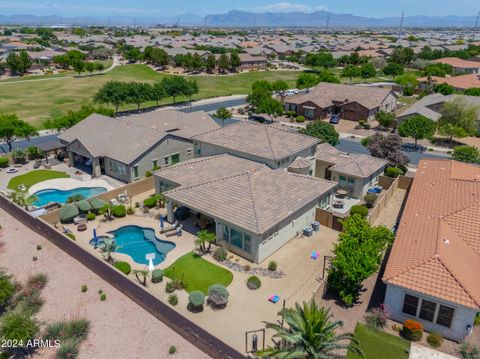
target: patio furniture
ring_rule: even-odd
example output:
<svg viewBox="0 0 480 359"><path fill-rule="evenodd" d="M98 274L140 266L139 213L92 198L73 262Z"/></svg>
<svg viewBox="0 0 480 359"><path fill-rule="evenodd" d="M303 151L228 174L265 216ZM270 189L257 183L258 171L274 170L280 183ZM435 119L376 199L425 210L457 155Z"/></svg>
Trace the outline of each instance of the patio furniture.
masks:
<svg viewBox="0 0 480 359"><path fill-rule="evenodd" d="M338 208L340 209L344 207L344 201L342 200L335 199L333 202L333 208Z"/></svg>
<svg viewBox="0 0 480 359"><path fill-rule="evenodd" d="M85 231L87 228L87 224L85 223L80 223L79 225L78 223L77 230L80 231Z"/></svg>
<svg viewBox="0 0 480 359"><path fill-rule="evenodd" d="M275 304L276 303L280 300L280 297L277 295L273 295L269 297L268 300L273 303Z"/></svg>
<svg viewBox="0 0 480 359"><path fill-rule="evenodd" d="M74 224L77 224L86 223L87 221L86 215L80 215L74 218Z"/></svg>
<svg viewBox="0 0 480 359"><path fill-rule="evenodd" d="M114 198L115 199L111 199L110 202L111 205L116 206L120 204L118 200Z"/></svg>
<svg viewBox="0 0 480 359"><path fill-rule="evenodd" d="M348 193L347 191L342 189L338 189L336 192L336 197L339 198L345 198Z"/></svg>
<svg viewBox="0 0 480 359"><path fill-rule="evenodd" d="M73 233L70 229L62 225L62 229L63 233L67 234L72 233Z"/></svg>

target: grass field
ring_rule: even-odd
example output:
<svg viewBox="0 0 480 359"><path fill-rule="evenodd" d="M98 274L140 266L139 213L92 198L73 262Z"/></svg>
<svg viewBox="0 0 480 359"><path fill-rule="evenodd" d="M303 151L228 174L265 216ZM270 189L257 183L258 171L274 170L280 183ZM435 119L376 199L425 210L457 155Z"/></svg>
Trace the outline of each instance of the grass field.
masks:
<svg viewBox="0 0 480 359"><path fill-rule="evenodd" d="M165 276L171 279L185 280L186 285L185 289L189 292L197 289L207 295L208 287L214 284L220 284L226 287L233 281L233 274L229 271L210 262L204 259L196 253L191 252L184 255L177 260L165 270Z"/></svg>
<svg viewBox="0 0 480 359"><path fill-rule="evenodd" d="M406 359L410 356L407 351L410 349L410 342L400 337L392 335L382 331L374 331L370 330L362 324L357 323L354 334L356 338L360 341L360 347L363 351L365 355L365 359L376 359L380 358L391 359ZM361 357L351 352L348 352L347 359L360 359Z"/></svg>
<svg viewBox="0 0 480 359"><path fill-rule="evenodd" d="M12 178L9 182L7 186L9 189L16 190L20 184L24 185L28 188L37 183L52 179L59 178L67 178L70 176L64 172L49 170L34 170L22 175L17 176Z"/></svg>
<svg viewBox="0 0 480 359"><path fill-rule="evenodd" d="M40 127L41 121L53 114L64 113L70 110L76 110L83 104L90 102L97 91L103 84L110 80L127 81L142 81L153 83L168 75L161 74L145 65L136 64L116 67L115 69L103 75L75 77L68 77L60 75L53 75L49 77L27 78L12 82L10 80L0 81L0 113L16 113L18 117ZM268 72L253 72L224 76L194 76L198 83L200 91L193 99L198 99L216 96L239 94L247 94L254 80L266 80L273 81L279 79L284 79L293 87L298 76L298 71L270 71ZM168 103L173 100L169 97L164 103ZM177 101L185 100L179 97ZM153 105L147 103L143 106ZM128 108L134 108L134 104Z"/></svg>

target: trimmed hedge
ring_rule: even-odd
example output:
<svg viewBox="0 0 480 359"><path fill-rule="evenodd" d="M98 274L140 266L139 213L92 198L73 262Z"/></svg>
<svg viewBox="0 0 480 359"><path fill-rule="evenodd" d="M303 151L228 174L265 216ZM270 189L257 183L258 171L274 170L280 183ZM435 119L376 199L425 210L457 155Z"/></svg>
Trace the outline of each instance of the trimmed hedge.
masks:
<svg viewBox="0 0 480 359"><path fill-rule="evenodd" d="M260 279L256 276L252 276L248 278L247 283L247 287L250 289L255 290L261 287L261 283Z"/></svg>
<svg viewBox="0 0 480 359"><path fill-rule="evenodd" d="M163 281L164 271L161 269L154 269L151 274L151 279L152 283L158 283Z"/></svg>
<svg viewBox="0 0 480 359"><path fill-rule="evenodd" d="M350 211L350 215L352 215L357 214L362 216L363 217L367 217L368 213L368 209L366 206L360 205L355 205L351 207Z"/></svg>
<svg viewBox="0 0 480 359"><path fill-rule="evenodd" d="M79 215L79 210L76 205L70 204L64 204L60 209L59 214L61 223L67 223L73 221L74 218Z"/></svg>
<svg viewBox="0 0 480 359"><path fill-rule="evenodd" d="M0 168L4 168L8 167L9 163L9 159L6 157L0 157Z"/></svg>
<svg viewBox="0 0 480 359"><path fill-rule="evenodd" d="M126 216L126 207L123 205L116 205L118 206L114 206L112 210L112 215L117 218L121 218Z"/></svg>
<svg viewBox="0 0 480 359"><path fill-rule="evenodd" d="M94 220L96 219L96 215L93 213L88 213L86 216L87 220L90 221Z"/></svg>
<svg viewBox="0 0 480 359"><path fill-rule="evenodd" d="M81 201L76 203L76 205L78 208L80 213L84 214L89 212L92 208L90 204L87 200L83 200Z"/></svg>
<svg viewBox="0 0 480 359"><path fill-rule="evenodd" d="M89 200L89 202L92 208L92 212L98 214L101 209L108 203L98 198L93 198Z"/></svg>
<svg viewBox="0 0 480 359"><path fill-rule="evenodd" d="M127 275L130 274L131 270L131 267L129 263L123 261L119 261L115 263L114 266L125 274Z"/></svg>
<svg viewBox="0 0 480 359"><path fill-rule="evenodd" d="M404 171L401 169L397 167L389 167L385 169L385 175L388 177L395 178L399 176L404 174Z"/></svg>
<svg viewBox="0 0 480 359"><path fill-rule="evenodd" d="M300 115L301 116L297 116L296 121L297 123L301 123L305 122L305 117Z"/></svg>
<svg viewBox="0 0 480 359"><path fill-rule="evenodd" d="M208 289L208 297L209 303L213 306L218 308L222 308L226 306L228 302L229 293L227 289L222 285L218 284L213 284L215 285L211 285Z"/></svg>
<svg viewBox="0 0 480 359"><path fill-rule="evenodd" d="M188 297L189 303L188 308L192 311L199 311L203 310L203 308L205 301L205 295L200 291L191 291Z"/></svg>
<svg viewBox="0 0 480 359"><path fill-rule="evenodd" d="M152 208L156 206L158 201L160 197L159 195L154 195L144 200L144 206L148 208Z"/></svg>

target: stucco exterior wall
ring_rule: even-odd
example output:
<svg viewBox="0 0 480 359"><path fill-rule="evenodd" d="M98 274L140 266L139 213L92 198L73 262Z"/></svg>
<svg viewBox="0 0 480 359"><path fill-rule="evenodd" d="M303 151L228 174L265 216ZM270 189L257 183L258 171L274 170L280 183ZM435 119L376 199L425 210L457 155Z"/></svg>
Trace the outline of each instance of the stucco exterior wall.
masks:
<svg viewBox="0 0 480 359"><path fill-rule="evenodd" d="M473 324L476 312L475 310L433 297L399 287L387 283L387 286L384 303L387 305L391 313L391 318L397 321L402 322L408 319L413 319L421 323L426 331L430 332L434 331L439 333L445 338L456 341L461 341L465 338L467 331L466 329L469 324L473 329ZM409 294L451 307L455 309L455 311L451 327L449 328L406 314L402 312L405 294Z"/></svg>

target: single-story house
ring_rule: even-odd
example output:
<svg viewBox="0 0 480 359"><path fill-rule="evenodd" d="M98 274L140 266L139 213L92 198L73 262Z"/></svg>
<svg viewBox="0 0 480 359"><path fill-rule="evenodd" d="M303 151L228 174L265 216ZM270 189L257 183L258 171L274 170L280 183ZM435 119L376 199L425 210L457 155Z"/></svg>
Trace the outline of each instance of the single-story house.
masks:
<svg viewBox="0 0 480 359"><path fill-rule="evenodd" d="M339 188L346 190L349 196L355 198L362 199L369 189L378 184L379 177L383 172L389 161L367 155L341 152L327 143L322 143L317 146L316 154L315 177L333 181L339 184Z"/></svg>
<svg viewBox="0 0 480 359"><path fill-rule="evenodd" d="M304 135L285 129L278 125L261 124L249 121L239 121L239 122L193 136L195 157L200 157L209 156L226 153L258 162L263 163L274 169L279 168L287 168L298 156L310 161L310 166L307 172L313 175L315 163L314 159L316 146L319 140L313 137Z"/></svg>
<svg viewBox="0 0 480 359"><path fill-rule="evenodd" d="M454 87L457 91L463 91L469 88L476 88L480 87L480 74L464 74L464 75L441 77L436 76L426 77L420 77L416 79L419 83L419 90L429 90L433 89L435 85L445 83L449 85Z"/></svg>
<svg viewBox="0 0 480 359"><path fill-rule="evenodd" d="M240 63L240 69L244 70L251 69L262 69L266 67L268 62L267 58L263 56L254 56L247 53L241 53L240 55L239 53Z"/></svg>
<svg viewBox="0 0 480 359"><path fill-rule="evenodd" d="M462 342L472 331L476 314L480 309L480 287L478 278L480 271L480 166L442 159L424 159L419 163L400 222L396 236L382 280L386 285L385 302L393 319L401 322L407 319L413 319L420 322L428 332L439 332L445 338Z"/></svg>
<svg viewBox="0 0 480 359"><path fill-rule="evenodd" d="M480 74L480 63L473 61L466 60L454 57L445 57L447 58L442 58L431 61L433 62L447 64L454 68L455 73L460 74Z"/></svg>
<svg viewBox="0 0 480 359"><path fill-rule="evenodd" d="M284 169L272 169L263 164L228 154L223 154L193 159L155 172L155 185L157 193L163 193L167 203L167 221L174 222L174 205L189 208L195 224L202 221L213 224L218 244L239 255L255 263L260 263L296 236L302 233L303 229L314 221L317 207L329 208L333 192L336 186L334 182L290 172Z"/></svg>
<svg viewBox="0 0 480 359"><path fill-rule="evenodd" d="M86 170L91 170L93 178L104 174L125 182L132 182L146 176L149 171L181 162L193 157L193 149L192 136L209 130L213 130L221 127L219 123L203 111L187 113L171 110L163 110L116 118L93 114L59 135L59 140L66 146L71 164Z"/></svg>
<svg viewBox="0 0 480 359"><path fill-rule="evenodd" d="M285 106L285 111L292 111L297 115L301 115L310 120L315 120L327 118L332 114L339 114L342 119L356 121L373 119L376 113L381 110L389 112L395 110L398 96L391 89L372 87L363 87L350 85L329 83L320 83L307 93L289 96L284 100Z"/></svg>

